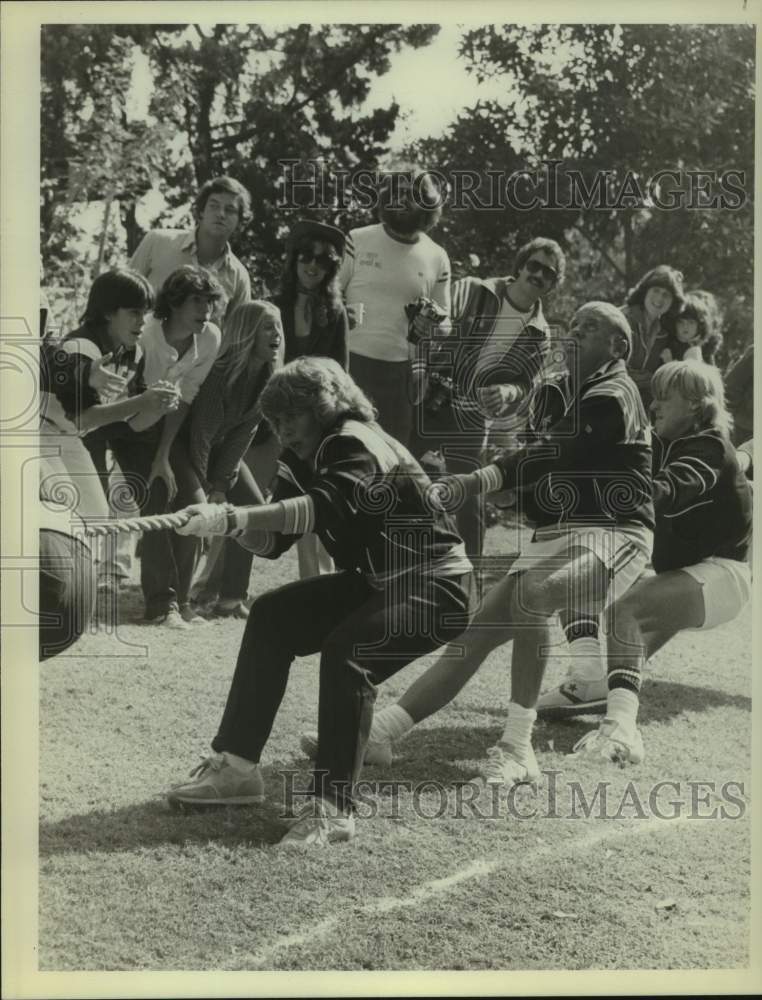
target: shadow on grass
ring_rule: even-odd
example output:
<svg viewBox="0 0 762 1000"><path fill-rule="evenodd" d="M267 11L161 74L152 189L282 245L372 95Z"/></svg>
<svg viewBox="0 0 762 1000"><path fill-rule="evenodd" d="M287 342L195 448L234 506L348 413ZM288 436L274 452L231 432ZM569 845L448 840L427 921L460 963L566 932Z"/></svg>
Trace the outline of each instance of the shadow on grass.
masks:
<svg viewBox="0 0 762 1000"><path fill-rule="evenodd" d="M214 842L224 846L248 844L254 847L276 844L286 830L284 802L289 802L289 789L306 789L309 782L309 767L304 759L296 759L290 764L262 768L268 797L262 804L245 807L207 808L201 811L171 812L164 800L156 799L112 811L99 810L40 825L39 853L41 858L89 851L116 852L161 846ZM413 730L395 749L395 759L390 767L366 766L361 776L367 781L436 781L445 786L465 782L475 775L486 750L500 738L501 725L482 727L447 726ZM749 713L752 699L710 688L658 681L650 681L644 691L640 717L640 726L663 723L683 714L732 706ZM541 755L551 739L555 753L568 753L579 738L598 723L600 716L586 716L564 721L544 721L535 729L535 746ZM505 709L468 707L492 715L505 715ZM294 795L293 802L298 808L299 798Z"/></svg>
<svg viewBox="0 0 762 1000"><path fill-rule="evenodd" d="M746 712L751 712L751 698L743 695L733 694L713 688L648 679L642 689L638 723L642 729L647 729L648 725L665 723L685 713L698 713L726 707L737 708ZM557 752L568 753L583 734L599 724L602 716L592 714L561 720L540 720L535 727L535 744L539 750L551 739ZM467 705L463 703L462 708L499 718L506 718L507 707Z"/></svg>
<svg viewBox="0 0 762 1000"><path fill-rule="evenodd" d="M196 844L213 842L223 846L249 845L255 847L271 845L278 842L286 831L282 768L262 767L266 790L265 802L247 806L199 807L180 810L171 809L162 797L111 811L99 810L70 816L56 822L41 822L39 832L39 854L41 859L69 853L94 852L123 852L160 846ZM295 788L306 787L310 775L298 772ZM292 803L298 808L300 800L295 796Z"/></svg>
<svg viewBox="0 0 762 1000"><path fill-rule="evenodd" d="M642 725L651 722L662 722L686 712L699 712L721 707L734 707L751 712L751 699L746 696L733 694L713 688L670 682L647 678L641 693L641 704L639 718ZM463 710L503 719L507 717L507 702L503 704L476 705L459 696L458 707ZM559 724L567 727L574 719ZM585 718L594 720L600 717L592 715ZM547 726L554 724L547 721L543 724Z"/></svg>
<svg viewBox="0 0 762 1000"><path fill-rule="evenodd" d="M446 785L461 783L474 777L477 772L477 762L486 757L486 748L493 745L501 735L500 727L477 727L465 728L461 726L415 729L395 747L395 758L390 768L365 767L362 776L371 780L377 775L392 776L397 780L434 781Z"/></svg>
<svg viewBox="0 0 762 1000"><path fill-rule="evenodd" d="M467 781L476 773L478 763L486 757L486 748L495 744L501 736L503 726L443 727L415 728L395 746L395 757L391 767L366 766L363 771L363 778L433 780L446 784ZM649 679L644 688L638 724L646 730L649 724L662 724L685 713L694 713L729 707L751 712L751 698L729 693L717 689ZM602 715L586 715L564 720L541 720L536 725L534 743L538 752L544 752L551 740L556 753L570 753L573 746L584 734L599 724ZM458 704L461 709L503 720L507 715L507 707L472 705L461 698Z"/></svg>

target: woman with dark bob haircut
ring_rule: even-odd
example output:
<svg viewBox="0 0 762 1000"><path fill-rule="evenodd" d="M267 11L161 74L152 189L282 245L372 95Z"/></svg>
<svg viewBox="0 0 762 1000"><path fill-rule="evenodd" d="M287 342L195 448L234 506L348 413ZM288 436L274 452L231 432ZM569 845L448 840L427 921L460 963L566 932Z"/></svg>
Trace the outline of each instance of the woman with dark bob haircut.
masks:
<svg viewBox="0 0 762 1000"><path fill-rule="evenodd" d="M47 489L65 491L72 483L76 500L75 511L84 519L108 519L108 477L105 459L106 442L100 431L108 424L140 415L157 420L177 403L173 388L157 385L148 389L136 375L139 367L139 344L146 311L154 303L151 287L140 274L127 270L110 270L99 275L92 284L80 326L58 343L43 341L41 380L42 401L40 431L44 445L54 446L48 462ZM117 550L113 535L93 546L98 568L99 594L114 591L120 568L123 576L129 549ZM123 556L121 567L117 566L117 551Z"/></svg>
<svg viewBox="0 0 762 1000"><path fill-rule="evenodd" d="M670 326L684 304L683 274L669 265L660 265L647 272L630 292L622 309L630 325L633 334L632 351L627 363L629 373L639 389L645 405L649 405L651 398L650 386L653 373L662 363L661 354L668 345Z"/></svg>
<svg viewBox="0 0 762 1000"><path fill-rule="evenodd" d="M345 245L345 235L336 227L311 220L298 220L286 240L286 253L279 293L274 300L281 313L285 340L285 362L304 356L331 357L347 371L349 360L349 324L338 282L338 273ZM300 578L318 575L321 571L332 571L332 564L314 534L304 536L296 545Z"/></svg>
<svg viewBox="0 0 762 1000"><path fill-rule="evenodd" d="M451 518L432 497L431 482L408 451L376 424L374 407L351 378L334 360L304 357L290 363L272 376L261 397L262 410L282 441L284 451L272 503L247 509L205 504L190 508L194 515L180 532L197 535L228 534L260 555L276 559L304 532L315 531L336 563L337 573L294 582L260 596L252 605L228 699L211 754L192 774L192 779L169 790L169 803L180 805L246 804L262 800L264 791L259 762L285 691L291 664L296 657L320 653L317 757L314 774L314 798L281 842L296 846L320 845L354 836L353 798L371 724L377 685L411 662L456 637L470 621L471 566Z"/></svg>
<svg viewBox="0 0 762 1000"><path fill-rule="evenodd" d="M670 337L660 359L665 363L674 360L694 360L703 361L708 364L716 364L715 358L723 340L720 330L720 316L718 304L712 293L700 290L688 293L680 310L669 325Z"/></svg>

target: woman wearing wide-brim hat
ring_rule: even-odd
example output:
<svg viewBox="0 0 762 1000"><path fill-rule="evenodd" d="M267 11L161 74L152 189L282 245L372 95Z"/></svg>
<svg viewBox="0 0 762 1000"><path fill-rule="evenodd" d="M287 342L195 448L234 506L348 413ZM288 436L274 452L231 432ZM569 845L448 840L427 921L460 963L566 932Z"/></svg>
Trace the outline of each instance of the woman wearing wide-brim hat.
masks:
<svg viewBox="0 0 762 1000"><path fill-rule="evenodd" d="M293 225L286 239L286 251L279 292L274 301L281 313L285 342L285 361L289 362L301 356L316 356L332 358L348 371L349 357L349 324L338 282L338 273L345 247L345 237L339 228L315 220L301 219ZM304 579L333 569L333 563L315 535L306 535L297 545L300 578Z"/></svg>

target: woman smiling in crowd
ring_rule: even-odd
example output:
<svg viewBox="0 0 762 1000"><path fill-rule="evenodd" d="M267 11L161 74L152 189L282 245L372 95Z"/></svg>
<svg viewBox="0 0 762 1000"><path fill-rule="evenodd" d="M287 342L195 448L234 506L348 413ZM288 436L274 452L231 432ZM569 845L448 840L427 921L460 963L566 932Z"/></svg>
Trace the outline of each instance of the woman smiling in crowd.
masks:
<svg viewBox="0 0 762 1000"><path fill-rule="evenodd" d="M633 335L632 354L628 361L628 372L638 387L646 407L650 401L650 384L653 373L663 362L661 356L670 339L668 329L684 303L683 278L682 273L667 265L660 265L647 272L630 293L622 310L630 325Z"/></svg>
<svg viewBox="0 0 762 1000"><path fill-rule="evenodd" d="M285 341L285 361L289 362L301 356L318 356L332 358L347 371L349 359L349 324L338 283L338 272L345 246L345 235L335 227L311 220L301 220L296 222L287 239L287 252L282 273L280 291L274 300L281 312ZM299 574L302 579L332 570L332 562L314 533L302 537L297 544Z"/></svg>

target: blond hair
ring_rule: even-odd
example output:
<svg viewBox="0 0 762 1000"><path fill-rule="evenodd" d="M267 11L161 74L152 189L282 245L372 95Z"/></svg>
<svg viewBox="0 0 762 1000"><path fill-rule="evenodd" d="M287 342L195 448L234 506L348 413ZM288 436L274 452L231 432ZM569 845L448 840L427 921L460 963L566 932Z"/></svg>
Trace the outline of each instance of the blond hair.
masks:
<svg viewBox="0 0 762 1000"><path fill-rule="evenodd" d="M697 405L697 429L714 429L728 439L734 422L726 407L723 382L719 371L716 367L697 360L670 361L656 370L651 382L651 389L654 399L664 399L673 389L685 400Z"/></svg>
<svg viewBox="0 0 762 1000"><path fill-rule="evenodd" d="M219 370L225 370L227 374L227 383L230 388L243 373L257 367L255 354L257 333L264 320L269 317L282 329L280 312L276 306L269 302L255 300L251 302L238 305L232 309L225 319L222 345L214 366Z"/></svg>
<svg viewBox="0 0 762 1000"><path fill-rule="evenodd" d="M306 356L292 361L272 374L264 389L260 400L263 413L268 420L274 421L282 415L301 412L310 412L325 430L341 419L353 419L367 423L376 420L376 412L372 404L350 376L337 362L329 358Z"/></svg>

